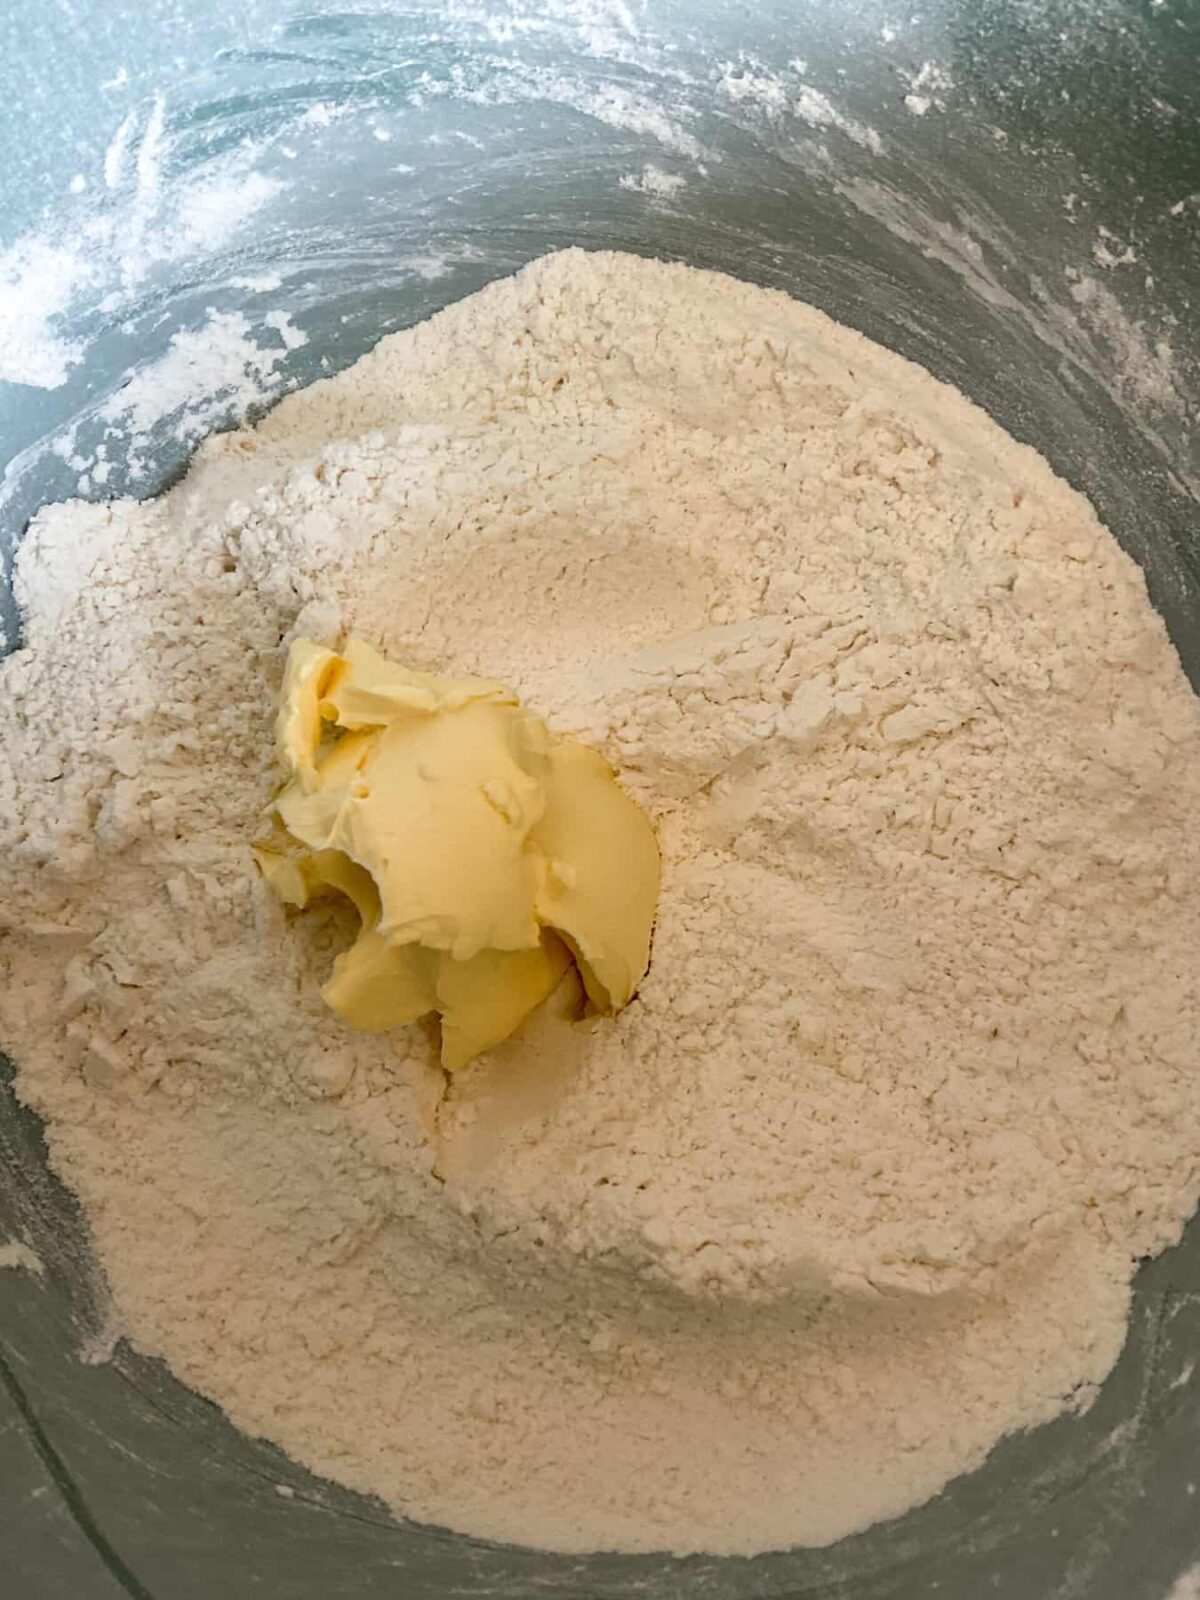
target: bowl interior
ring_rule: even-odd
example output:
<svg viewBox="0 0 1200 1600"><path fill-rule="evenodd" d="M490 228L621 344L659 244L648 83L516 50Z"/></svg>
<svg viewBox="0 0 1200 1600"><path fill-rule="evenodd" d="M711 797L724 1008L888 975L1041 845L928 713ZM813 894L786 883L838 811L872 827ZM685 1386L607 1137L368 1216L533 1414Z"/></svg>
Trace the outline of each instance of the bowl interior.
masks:
<svg viewBox="0 0 1200 1600"><path fill-rule="evenodd" d="M0 241L0 624L6 649L20 643L9 561L31 513L52 499L155 493L181 473L198 438L355 359L377 340L549 250L572 244L675 258L788 290L958 385L1088 496L1143 569L1193 683L1200 684L1200 461L1193 435L1200 357L1193 306L1200 213L1200 15L1112 0L1045 5L936 0L914 18L885 6L652 4L324 4L84 4L86 29L32 0L11 0L0 38L0 131L9 135ZM833 1547L743 1560L550 1556L391 1521L378 1505L313 1478L123 1345L102 1351L103 1305L77 1206L48 1170L38 1121L16 1103L8 1068L0 1095L0 1234L30 1243L45 1272L0 1274L0 1476L39 1496L0 1554L38 1595L314 1598L436 1595L809 1597L1160 1600L1200 1553L1192 1496L1200 1471L1200 1392L1187 1381L1200 1341L1200 1228L1141 1273L1127 1350L1092 1409L1001 1444L982 1470L914 1513ZM220 360L199 370L188 352L217 330Z"/></svg>

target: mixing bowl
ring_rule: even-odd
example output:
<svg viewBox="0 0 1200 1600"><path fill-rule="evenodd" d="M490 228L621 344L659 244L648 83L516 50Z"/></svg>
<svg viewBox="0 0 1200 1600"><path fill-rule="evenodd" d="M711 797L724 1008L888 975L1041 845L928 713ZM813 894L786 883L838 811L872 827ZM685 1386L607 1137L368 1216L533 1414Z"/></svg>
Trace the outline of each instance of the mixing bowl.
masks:
<svg viewBox="0 0 1200 1600"><path fill-rule="evenodd" d="M789 291L950 379L1087 495L1140 563L1193 682L1200 680L1200 461L1193 424L1200 385L1200 9L1184 0L879 0L736 4L712 0L210 0L204 7L177 0L9 0L0 24L0 462L0 546L7 561L32 511L56 498L152 494L176 477L199 436L353 360L378 339L551 249L574 243L684 260ZM1200 1593L1200 1381L1200 1228L1141 1272L1125 1354L1090 1409L1000 1444L983 1469L909 1515L828 1548L744 1559L547 1555L393 1521L379 1505L315 1479L267 1444L245 1438L159 1364L103 1342L104 1304L77 1206L48 1170L39 1123L15 1101L7 1067L0 1104L0 1238L27 1243L43 1269L0 1274L0 1591L16 1600L211 1600L485 1596L895 1599L1162 1600ZM20 638L7 580L0 597L7 647Z"/></svg>

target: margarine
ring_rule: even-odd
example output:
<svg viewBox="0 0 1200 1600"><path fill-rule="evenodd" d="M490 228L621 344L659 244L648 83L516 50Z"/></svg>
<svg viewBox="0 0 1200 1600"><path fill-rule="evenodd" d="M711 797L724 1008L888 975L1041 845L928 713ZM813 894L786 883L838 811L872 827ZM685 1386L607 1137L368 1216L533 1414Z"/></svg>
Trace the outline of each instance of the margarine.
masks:
<svg viewBox="0 0 1200 1600"><path fill-rule="evenodd" d="M552 993L574 962L592 1010L611 1013L627 1004L645 972L660 883L660 858L649 818L622 790L602 755L575 741L557 738L502 685L481 678L438 678L396 666L359 641L349 640L340 653L300 638L291 647L280 700L275 742L286 780L273 805L276 836L255 851L265 879L285 902L303 909L317 894L338 893L351 900L362 922L357 940L337 960L322 995L354 1027L385 1030L436 1011L441 1017L443 1067L453 1072L507 1037Z"/></svg>

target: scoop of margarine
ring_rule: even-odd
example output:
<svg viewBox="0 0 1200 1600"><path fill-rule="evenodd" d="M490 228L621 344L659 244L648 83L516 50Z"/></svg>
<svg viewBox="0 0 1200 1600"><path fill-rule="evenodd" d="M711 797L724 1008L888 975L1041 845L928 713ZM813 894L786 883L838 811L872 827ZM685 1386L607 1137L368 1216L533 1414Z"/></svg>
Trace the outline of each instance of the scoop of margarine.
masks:
<svg viewBox="0 0 1200 1600"><path fill-rule="evenodd" d="M255 851L264 876L283 901L301 908L321 893L347 896L362 919L358 939L337 961L322 994L331 1007L356 1027L382 1029L441 1013L443 1066L452 1071L504 1039L553 992L574 960L592 1008L612 1013L627 1004L646 969L661 866L652 827L598 753L571 740L558 740L500 684L477 678L438 678L399 667L353 639L338 653L301 638L291 648L277 720L277 750L287 778L274 804L276 837Z"/></svg>

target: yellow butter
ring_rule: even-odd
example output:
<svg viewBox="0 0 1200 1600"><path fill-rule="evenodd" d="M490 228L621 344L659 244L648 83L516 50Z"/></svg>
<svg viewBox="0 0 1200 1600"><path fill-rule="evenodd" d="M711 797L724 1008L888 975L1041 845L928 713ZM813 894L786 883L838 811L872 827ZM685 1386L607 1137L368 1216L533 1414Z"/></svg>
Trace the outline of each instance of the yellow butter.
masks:
<svg viewBox="0 0 1200 1600"><path fill-rule="evenodd" d="M291 647L282 688L276 726L277 753L286 773L306 792L315 785L316 774L315 763L321 736L321 702L342 662L336 653L307 639L298 639Z"/></svg>
<svg viewBox="0 0 1200 1600"><path fill-rule="evenodd" d="M476 1056L509 1038L522 1021L550 996L571 964L571 954L560 940L547 931L533 949L514 951L483 950L470 960L461 962L445 956L440 957L435 983L437 1008L442 1016L442 1065L449 1072L458 1070Z"/></svg>
<svg viewBox="0 0 1200 1600"><path fill-rule="evenodd" d="M515 699L501 684L477 678L442 679L393 664L365 643L352 639L347 641L342 656L343 670L332 679L325 693L322 710L327 719L346 729L384 726L405 714L418 715L456 709L474 700L488 700L515 704Z"/></svg>
<svg viewBox="0 0 1200 1600"><path fill-rule="evenodd" d="M353 946L336 959L331 976L321 991L327 1005L351 1024L365 1030L383 1030L415 1021L437 1008L437 992L434 980L434 963L441 958L417 945L393 946L375 929L364 928Z"/></svg>
<svg viewBox="0 0 1200 1600"><path fill-rule="evenodd" d="M536 740L527 714L511 706L474 702L455 710L394 722L380 731L361 769L361 782L340 812L328 842L371 871L381 893L381 931L396 943L416 941L465 961L483 949L522 950L537 944L539 930L534 910L535 862L525 843L543 808L543 783L525 767L545 765L545 756L532 753Z"/></svg>
<svg viewBox="0 0 1200 1600"><path fill-rule="evenodd" d="M647 967L661 865L651 824L598 753L572 740L559 740L502 685L480 678L438 678L398 666L357 640L336 653L302 638L292 645L281 696L275 741L286 778L274 804L278 836L255 852L263 877L283 901L302 910L318 893L342 893L356 906L362 925L356 943L338 958L322 993L330 1007L356 1027L388 1029L436 1011L442 1018L442 1066L453 1072L506 1038L554 991L574 961L593 1009L611 1013L628 1002Z"/></svg>
<svg viewBox="0 0 1200 1600"><path fill-rule="evenodd" d="M628 1003L649 962L651 933L660 885L660 860L656 841L644 813L619 786L609 765L596 750L566 739L551 749L545 811L533 830L531 840L545 863L534 907L540 921L556 929L574 952L590 1003L599 1011L617 1011Z"/></svg>

